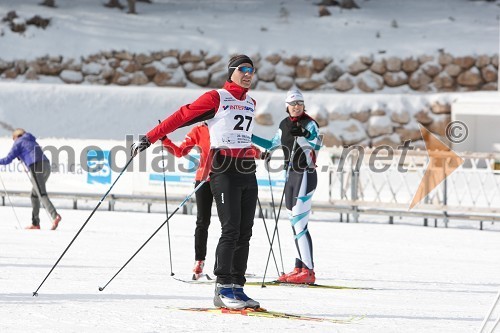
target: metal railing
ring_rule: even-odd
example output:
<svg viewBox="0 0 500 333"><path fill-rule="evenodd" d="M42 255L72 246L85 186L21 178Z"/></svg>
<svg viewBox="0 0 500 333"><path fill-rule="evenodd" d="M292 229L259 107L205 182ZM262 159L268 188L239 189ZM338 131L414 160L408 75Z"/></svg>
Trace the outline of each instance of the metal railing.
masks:
<svg viewBox="0 0 500 333"><path fill-rule="evenodd" d="M388 216L388 223L393 223L394 217L413 217L422 218L424 227L429 225L429 219L434 219L434 226L440 219L447 228L449 221L453 219L460 220L479 221L479 228L483 230L483 221L500 221L500 169L500 154L490 153L459 153L465 162L424 198L420 204L410 210L409 207L429 163L429 154L425 151L408 151L402 159L402 152L394 149L392 159L372 159L376 149L364 149L362 155L356 149L349 152L343 163L341 157L343 152L342 148L328 148L324 153L329 154L331 162L328 168L328 196L314 197L312 210L340 213L340 221L351 221L358 222L361 214ZM111 194L106 200L108 204L108 210L115 210L115 202L139 202L147 205L147 211L151 213L151 205L156 204L164 205L164 197L159 195L139 195ZM73 209L78 209L78 200L99 200L102 194L51 192L49 197L73 200ZM449 157L448 152L430 152L430 156L435 159L434 165L446 162ZM259 214L270 217L272 209L271 200L261 197L263 209ZM32 192L26 191L7 191L8 195L29 197ZM183 214L192 214L195 201L192 199L183 209ZM186 197L179 195L169 195L169 203L180 202ZM5 193L0 194L3 206L6 202ZM286 214L281 215L286 219ZM378 152L379 157L383 156Z"/></svg>
<svg viewBox="0 0 500 333"><path fill-rule="evenodd" d="M453 154L449 152L431 151L408 151L404 156L400 150L392 150L393 155L380 156L380 152L373 149L351 150L342 163L342 149L331 150L332 164L330 168L330 202L334 208L347 214L348 222L351 218L357 223L360 214L382 214L388 216L391 224L394 216L411 216L424 218L424 225L428 225L428 218L442 219L446 227L450 219L474 220L479 221L481 230L483 221L500 221L500 171L496 169L500 160L500 154L476 153L462 153L458 154L465 162L433 190L413 209L408 209L418 189L427 167L432 168L433 172L442 172L451 161ZM426 192L432 188L432 182L423 183ZM380 159L373 159L374 151Z"/></svg>
<svg viewBox="0 0 500 333"><path fill-rule="evenodd" d="M161 204L164 208L165 202L164 196L144 195L112 194L111 194L103 201L108 203L108 211L114 211L116 202L136 202L145 204L147 207L147 212L150 213L152 204ZM100 200L103 194L98 193L80 193L58 192L49 192L50 199L54 198L71 200L73 204L72 209L78 209L78 201L82 201L95 200L96 202ZM7 190L7 195L14 197L31 197L31 191L15 191ZM183 207L182 214L192 214L195 201L191 198ZM168 199L169 203L181 203L185 198L185 196L173 195L169 195ZM6 199L5 192L0 194L2 206L6 206Z"/></svg>

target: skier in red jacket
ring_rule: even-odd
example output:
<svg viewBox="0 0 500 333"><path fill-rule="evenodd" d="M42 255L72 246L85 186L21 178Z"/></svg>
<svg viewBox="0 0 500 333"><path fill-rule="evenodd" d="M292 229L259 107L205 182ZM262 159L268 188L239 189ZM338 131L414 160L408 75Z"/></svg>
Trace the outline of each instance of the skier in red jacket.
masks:
<svg viewBox="0 0 500 333"><path fill-rule="evenodd" d="M213 196L211 191L209 182L205 182L195 193L196 197L197 215L195 234L195 264L193 270L193 280L197 280L203 276L203 271L207 249L208 230L210 223ZM208 126L205 124L193 127L191 131L187 134L183 142L178 146L167 138L163 139L163 144L169 152L173 154L177 157L181 157L187 155L197 145L200 150L200 158L197 172L195 178L195 189L203 180L207 180L208 172L207 164L210 147L210 140Z"/></svg>

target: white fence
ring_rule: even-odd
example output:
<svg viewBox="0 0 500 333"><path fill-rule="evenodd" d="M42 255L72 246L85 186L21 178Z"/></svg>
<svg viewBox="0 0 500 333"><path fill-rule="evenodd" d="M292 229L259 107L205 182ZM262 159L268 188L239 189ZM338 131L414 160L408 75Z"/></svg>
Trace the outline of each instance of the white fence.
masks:
<svg viewBox="0 0 500 333"><path fill-rule="evenodd" d="M78 207L77 200L99 200L108 189L122 170L129 158L129 147L133 140L124 141L74 140L46 139L38 140L52 164L52 173L47 184L49 195L59 198L72 199L74 208ZM169 202L179 201L192 192L198 155L195 150L186 158L176 158L165 151L163 157L161 146L155 145L137 156L115 186L107 199L109 209L113 209L115 201L144 201L148 206L148 211L153 203L164 203L163 174L164 165ZM258 161L257 178L259 186L259 197L263 204L269 205L271 201L271 183L275 200L279 200L284 186L285 174L279 152L274 155L271 165L271 172L268 173L262 161ZM0 166L0 173L10 194L20 196L28 196L31 185L20 162L16 160L8 166ZM318 202L328 203L328 186L329 154L325 153L319 156L318 164L323 170L317 191ZM0 139L0 156L6 156L12 144L10 139ZM6 196L1 190L0 197Z"/></svg>
<svg viewBox="0 0 500 333"><path fill-rule="evenodd" d="M356 150L351 151L344 162L343 167L341 162L342 150L338 149L331 152L332 160L330 180L331 188L329 197L334 209L347 213L347 217L358 221L360 214L380 214L389 216L390 224L394 216L412 216L424 218L424 226L428 223L427 218L442 219L446 227L450 219L478 220L482 229L482 221L496 221L500 219L498 207L500 202L500 172L494 168L500 160L500 154L470 153L459 153L465 162L423 199L421 203L410 209L410 204L422 180L429 160L427 151L410 151L405 155L399 150L394 150L391 159L373 161L374 149L366 150L361 154ZM450 154L443 152L431 152L432 157L442 164L447 162Z"/></svg>
<svg viewBox="0 0 500 333"><path fill-rule="evenodd" d="M313 201L313 210L339 213L342 221L345 215L347 220L358 221L361 214L386 215L391 223L394 216L407 216L422 217L426 226L429 218L444 220L445 225L452 219L476 220L481 221L499 221L500 185L500 176L495 167L500 159L500 154L460 153L465 162L419 204L410 211L409 206L423 176L429 159L426 151L408 151L405 155L399 150L394 150L391 157L374 159L374 149L363 150L363 157L358 150L347 150L340 148L322 148L318 160L318 185ZM128 147L130 142L111 141L46 139L40 140L53 164L53 172L48 183L49 193L73 200L76 209L78 200L98 199L104 194L128 160ZM163 194L163 182L162 159L166 160L166 176L168 195L172 201L180 201L193 190L195 152L188 158L176 159L171 155L162 157L160 145L155 145L135 159L133 164L116 185L108 199L109 209L113 209L115 201L141 201L147 203L149 211L151 204L162 204ZM262 162L258 162L257 176L259 185L259 197L266 210L270 208L271 198L271 182L275 201L278 206L284 184L284 173L279 155L275 155L270 165L272 172L268 173ZM8 190L14 195L27 195L30 185L23 168L17 161L8 166L0 166L0 172ZM0 155L5 156L13 141L0 138ZM87 172L85 166L101 166L98 172ZM95 154L92 149L103 151ZM342 162L342 154L347 158ZM440 153L433 153L435 158Z"/></svg>

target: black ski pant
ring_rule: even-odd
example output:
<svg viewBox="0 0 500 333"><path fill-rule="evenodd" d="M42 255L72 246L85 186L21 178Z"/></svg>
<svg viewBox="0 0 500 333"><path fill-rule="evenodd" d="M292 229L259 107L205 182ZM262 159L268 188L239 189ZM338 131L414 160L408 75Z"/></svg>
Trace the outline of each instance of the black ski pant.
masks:
<svg viewBox="0 0 500 333"><path fill-rule="evenodd" d="M216 258L214 272L217 278L215 282L223 284L238 284L243 286L246 282L245 275L249 251L249 242L252 235L252 230L255 214L258 191L257 181L254 172L248 173L230 172L212 173L210 183L213 195L216 203L218 214L221 224L221 234L216 251Z"/></svg>
<svg viewBox="0 0 500 333"><path fill-rule="evenodd" d="M210 225L211 219L211 212L213 200L213 197L209 182L205 182L197 191L195 194L196 196L197 216L195 234L195 260L205 260L206 258L207 247L208 229ZM195 188L199 185L201 181L195 181Z"/></svg>
<svg viewBox="0 0 500 333"><path fill-rule="evenodd" d="M49 213L49 214L53 220L57 217L57 212L54 206L50 200L47 194L46 187L46 183L51 173L51 167L49 162L44 160L44 161L35 162L29 166L30 177L33 187L31 194L32 212L32 224L38 226L40 223L39 213L40 209L40 200L44 207Z"/></svg>

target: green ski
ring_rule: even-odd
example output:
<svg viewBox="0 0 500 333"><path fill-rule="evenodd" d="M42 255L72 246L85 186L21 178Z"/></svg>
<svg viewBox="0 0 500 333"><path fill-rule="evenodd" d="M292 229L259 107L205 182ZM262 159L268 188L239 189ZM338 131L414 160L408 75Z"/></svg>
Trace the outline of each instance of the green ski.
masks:
<svg viewBox="0 0 500 333"><path fill-rule="evenodd" d="M301 284L285 283L281 282L274 280L276 281L270 281L264 282L264 286L282 286L300 288L313 288L336 289L359 290L366 290L371 289L373 288L354 287L334 285L312 284ZM246 286L262 286L262 282L257 282L253 281L249 282L247 281L245 285Z"/></svg>
<svg viewBox="0 0 500 333"><path fill-rule="evenodd" d="M234 309L220 308L175 308L182 311L201 312L205 312L217 314L233 314L247 316L257 317L274 318L287 319L308 321L323 322L327 322L339 324L348 324L354 321L360 320L364 317L353 317L346 319L339 319L320 317L314 317L297 314L285 313L286 312L269 311L265 309L261 308L255 309L248 308L239 310Z"/></svg>

